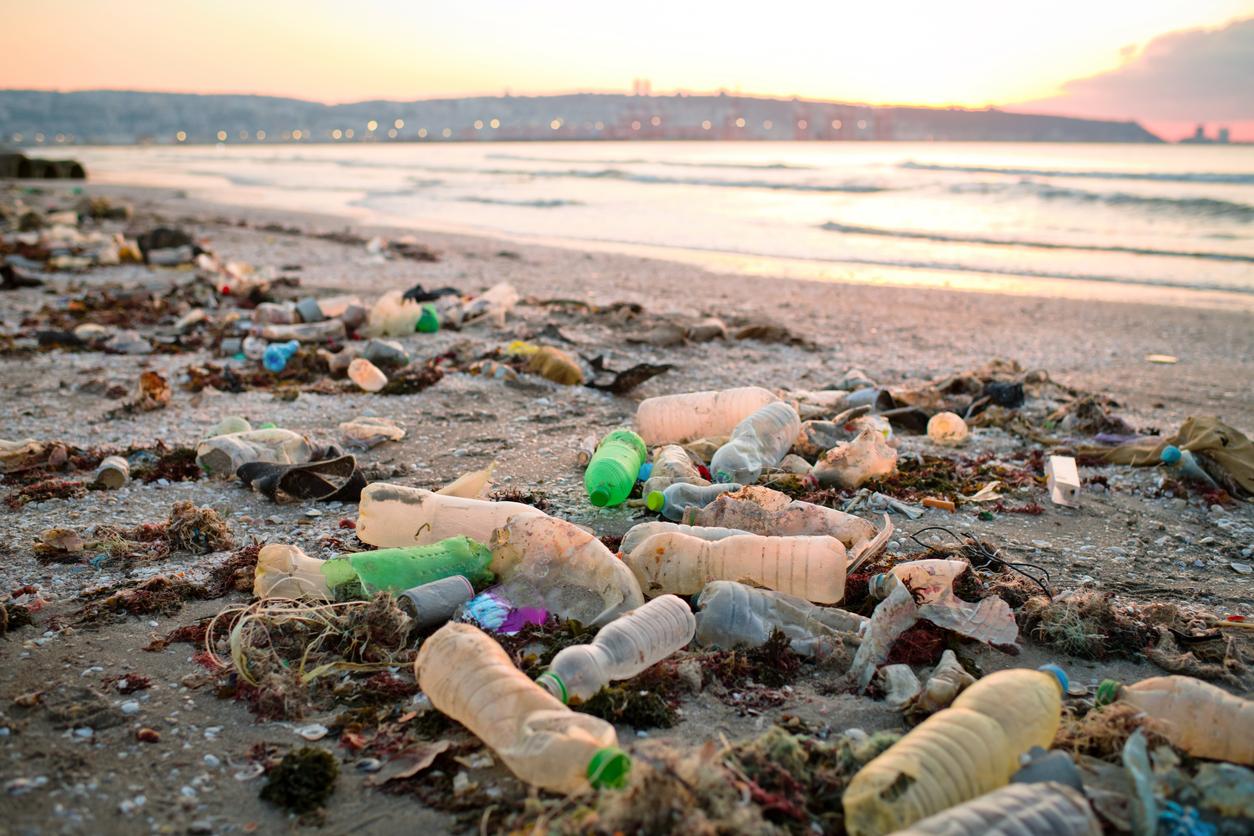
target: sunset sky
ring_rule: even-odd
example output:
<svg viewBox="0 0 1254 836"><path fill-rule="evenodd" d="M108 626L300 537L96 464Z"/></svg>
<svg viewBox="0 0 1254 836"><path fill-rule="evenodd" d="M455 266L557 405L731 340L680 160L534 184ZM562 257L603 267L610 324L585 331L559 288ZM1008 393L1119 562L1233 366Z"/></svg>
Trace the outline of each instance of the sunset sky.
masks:
<svg viewBox="0 0 1254 836"><path fill-rule="evenodd" d="M186 0L6 0L0 39L0 87L67 90L104 88L164 91L261 93L335 102L375 99L413 99L476 94L623 91L637 78L649 78L655 92L722 90L874 103L1011 107L1081 115L1134 118L1175 135L1197 120L1229 124L1254 137L1254 0L1057 0L1049 4L891 0L876 3L822 2L731 3L638 1L634 3L486 0L433 4L412 0L219 0L211 3Z"/></svg>

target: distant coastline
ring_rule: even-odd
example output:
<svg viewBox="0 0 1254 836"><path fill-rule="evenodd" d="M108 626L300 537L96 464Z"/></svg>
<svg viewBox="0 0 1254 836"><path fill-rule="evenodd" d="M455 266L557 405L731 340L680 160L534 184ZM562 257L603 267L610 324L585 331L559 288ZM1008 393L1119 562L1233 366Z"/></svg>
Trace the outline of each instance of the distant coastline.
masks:
<svg viewBox="0 0 1254 836"><path fill-rule="evenodd" d="M67 145L344 143L359 142L608 141L959 141L1159 143L1161 139L1135 122L1016 113L995 109L978 110L866 105L799 99L763 98L733 95L666 95L587 94L458 98L406 102L376 101L331 105L296 99L248 95L207 95L111 91L56 92L0 89L0 145L31 147Z"/></svg>

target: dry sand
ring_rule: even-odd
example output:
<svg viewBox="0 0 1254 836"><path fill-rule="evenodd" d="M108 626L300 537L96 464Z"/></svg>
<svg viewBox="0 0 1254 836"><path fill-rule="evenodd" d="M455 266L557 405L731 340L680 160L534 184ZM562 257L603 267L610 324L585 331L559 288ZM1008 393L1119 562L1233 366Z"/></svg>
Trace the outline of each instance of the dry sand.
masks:
<svg viewBox="0 0 1254 836"><path fill-rule="evenodd" d="M255 229L266 222L323 232L348 225L334 218L198 205L169 192L90 188L133 201L145 227L153 215L184 223L219 256L264 265L299 265L301 286L317 294L347 291L369 298L395 287L452 285L469 294L508 279L525 296L639 303L649 312L774 321L815 344L813 349L745 341L662 348L629 343L608 321L564 319L559 326L583 356L607 354L615 366L664 361L676 367L624 398L541 382L515 387L456 373L420 394L385 398L365 394L305 395L287 403L262 392L193 395L179 390L166 410L107 419L116 402L81 388L91 380L133 388L138 366L162 370L173 379L195 356L130 356L53 352L3 361L3 437L56 439L84 446L154 441L192 446L217 419L230 413L327 438L339 422L366 412L396 418L410 429L404 443L380 447L362 458L404 484L435 486L496 459L501 485L545 493L555 512L609 535L624 532L635 512L591 509L584 500L575 455L579 440L630 420L638 399L651 395L746 384L818 389L829 386L853 366L885 384L952 373L1002 357L1047 370L1060 382L1114 397L1133 426L1172 429L1189 414L1217 414L1244 431L1254 430L1254 323L1247 310L1206 310L718 275L675 263L434 233L415 235L441 254L439 263L369 262L362 247ZM1 510L0 589L34 584L50 602L29 626L0 639L0 774L23 794L0 795L4 831L18 833L244 832L288 827L286 815L256 798L260 780L235 780L248 748L259 741L296 745L293 723L257 723L242 705L214 698L184 644L153 654L139 651L153 637L246 597L191 603L174 617L127 619L101 628L45 632L48 620L74 612L83 588L183 569L194 576L226 556L184 557L137 567L40 564L29 548L40 531L55 525L136 524L164 519L172 502L185 499L222 510L238 542L251 538L299 543L312 554L331 555L317 543L356 509L323 506L321 517L305 517L305 506L276 506L235 484L204 481L141 486ZM1059 589L1085 581L1132 598L1198 604L1223 614L1254 610L1254 589L1229 564L1249 560L1254 534L1251 505L1211 509L1180 499L1154 497L1154 473L1109 469L1111 491L1087 492L1079 510L1050 507L1039 517L1003 513L991 522L934 511L902 531L937 523L999 543L1008 553L1046 566ZM649 736L691 743L719 737L741 738L787 713L834 728L898 728L900 720L879 702L853 696L821 696L822 674L808 674L784 706L748 712L706 692L687 699L681 725ZM436 832L453 826L449 818L405 797L384 796L367 788L348 754L323 832ZM55 695L129 670L153 677L154 687L131 697L108 694L114 709L137 699L139 712L81 738L39 712L14 707L12 698L42 688ZM486 325L403 341L418 356L434 355L465 339L490 346L533 334L548 322L546 309L522 305L502 333ZM1135 679L1161 672L1147 662L1092 663L1062 659L1077 682L1091 686L1107 674ZM187 274L119 266L52 282L173 281ZM1046 661L1039 647L1015 658L988 649L974 653L985 670ZM7 321L42 302L43 290L22 290L0 298ZM1005 450L1014 443L999 430L981 430L972 449ZM472 775L484 784L512 781L497 767ZM135 743L139 725L160 730L160 744ZM1175 354L1178 365L1150 365L1148 353ZM925 440L905 439L906 450L928 450ZM619 739L629 747L637 733L622 727Z"/></svg>

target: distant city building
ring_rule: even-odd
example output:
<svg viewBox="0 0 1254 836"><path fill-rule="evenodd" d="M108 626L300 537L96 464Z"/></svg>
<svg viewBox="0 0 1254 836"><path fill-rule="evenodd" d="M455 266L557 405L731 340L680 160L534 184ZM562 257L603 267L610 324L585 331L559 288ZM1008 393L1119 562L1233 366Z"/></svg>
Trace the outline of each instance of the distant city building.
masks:
<svg viewBox="0 0 1254 836"><path fill-rule="evenodd" d="M1217 136L1217 142L1220 144L1228 144L1230 141L1230 129L1225 127L1223 128L1219 128Z"/></svg>
<svg viewBox="0 0 1254 836"><path fill-rule="evenodd" d="M1200 123L1196 127L1192 139L1196 142L1206 142L1207 140L1205 133L1205 126Z"/></svg>

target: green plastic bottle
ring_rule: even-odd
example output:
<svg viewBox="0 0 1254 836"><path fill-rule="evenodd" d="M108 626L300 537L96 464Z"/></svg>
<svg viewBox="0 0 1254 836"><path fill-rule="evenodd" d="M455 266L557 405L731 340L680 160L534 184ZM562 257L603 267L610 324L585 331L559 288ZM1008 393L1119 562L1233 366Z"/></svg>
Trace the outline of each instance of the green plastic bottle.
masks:
<svg viewBox="0 0 1254 836"><path fill-rule="evenodd" d="M633 488L641 468L647 457L647 448L640 436L630 430L618 429L604 437L590 461L585 473L584 484L592 505L600 507L616 506L625 501Z"/></svg>
<svg viewBox="0 0 1254 836"><path fill-rule="evenodd" d="M308 557L297 547L272 543L261 550L255 574L254 593L259 597L273 597L339 599L370 596L380 591L399 593L417 586L460 574L476 586L491 582L495 577L488 568L492 559L490 550L485 546L464 536L455 536L429 545L375 550L336 557L326 561Z"/></svg>

